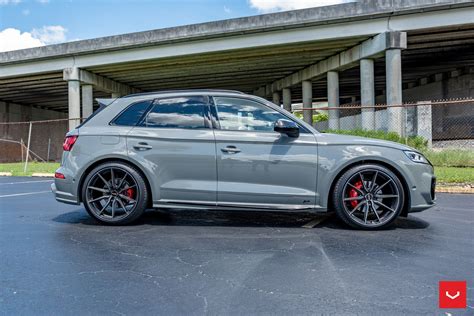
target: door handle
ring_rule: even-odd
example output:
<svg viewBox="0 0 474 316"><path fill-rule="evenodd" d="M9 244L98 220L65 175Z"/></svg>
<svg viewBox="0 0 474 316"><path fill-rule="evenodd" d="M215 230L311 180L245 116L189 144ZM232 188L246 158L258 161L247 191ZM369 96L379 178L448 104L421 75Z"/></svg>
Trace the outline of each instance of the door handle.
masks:
<svg viewBox="0 0 474 316"><path fill-rule="evenodd" d="M138 144L133 146L134 149L138 151L143 151L152 149L152 146L147 143L143 142L139 142Z"/></svg>
<svg viewBox="0 0 474 316"><path fill-rule="evenodd" d="M241 150L234 146L228 146L224 148L221 148L221 151L225 153L233 154L241 152Z"/></svg>

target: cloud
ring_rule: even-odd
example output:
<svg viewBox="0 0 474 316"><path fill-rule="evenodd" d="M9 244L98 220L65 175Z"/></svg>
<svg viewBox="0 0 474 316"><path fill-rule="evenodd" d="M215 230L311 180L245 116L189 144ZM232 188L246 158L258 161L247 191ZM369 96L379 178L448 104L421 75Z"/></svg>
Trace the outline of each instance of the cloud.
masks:
<svg viewBox="0 0 474 316"><path fill-rule="evenodd" d="M46 44L51 44L58 43L66 41L66 35L67 29L59 25L55 26L44 26L41 28L36 28L31 31L31 33L33 37L38 39L42 42Z"/></svg>
<svg viewBox="0 0 474 316"><path fill-rule="evenodd" d="M21 2L21 0L0 0L0 5L7 5L11 4L15 5Z"/></svg>
<svg viewBox="0 0 474 316"><path fill-rule="evenodd" d="M355 0L293 0L249 0L250 6L261 12L265 12L282 11L299 9L332 5L350 2L355 2Z"/></svg>
<svg viewBox="0 0 474 316"><path fill-rule="evenodd" d="M0 32L0 52L8 51L33 47L44 46L45 44L38 39L33 37L31 33L27 32L20 33L22 31L12 28L7 28Z"/></svg>
<svg viewBox="0 0 474 316"><path fill-rule="evenodd" d="M0 31L0 52L16 50L42 46L66 41L66 35L67 29L61 26L45 26L38 29L34 29L30 32L21 32L19 29L9 28Z"/></svg>

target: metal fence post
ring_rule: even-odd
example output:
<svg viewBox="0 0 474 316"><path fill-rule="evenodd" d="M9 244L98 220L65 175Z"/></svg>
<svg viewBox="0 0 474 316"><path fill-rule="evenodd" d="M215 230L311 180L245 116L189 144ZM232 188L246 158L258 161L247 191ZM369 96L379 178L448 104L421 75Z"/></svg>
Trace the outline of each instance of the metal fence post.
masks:
<svg viewBox="0 0 474 316"><path fill-rule="evenodd" d="M32 123L31 120L29 124L28 141L27 150L26 154L26 158L24 168L24 172L25 174L27 170L29 155L30 147L31 135L32 127Z"/></svg>
<svg viewBox="0 0 474 316"><path fill-rule="evenodd" d="M47 156L47 160L45 161L49 162L50 160L50 152L51 138L49 138L48 141Z"/></svg>

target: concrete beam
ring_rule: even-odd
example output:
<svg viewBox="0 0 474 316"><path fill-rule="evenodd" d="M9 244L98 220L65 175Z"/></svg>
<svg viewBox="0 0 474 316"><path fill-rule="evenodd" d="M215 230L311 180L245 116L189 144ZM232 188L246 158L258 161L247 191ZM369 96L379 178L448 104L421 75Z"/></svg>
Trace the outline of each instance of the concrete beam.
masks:
<svg viewBox="0 0 474 316"><path fill-rule="evenodd" d="M121 95L124 95L141 92L141 90L137 89L116 81L95 74L85 70L79 69L75 67L71 68L65 68L63 72L63 79L67 81L74 80L78 80L82 84L95 86L93 87L98 90L103 91L110 93L117 93Z"/></svg>
<svg viewBox="0 0 474 316"><path fill-rule="evenodd" d="M278 80L271 84L265 86L265 91L267 95L285 88L288 88L305 80L316 79L323 76L330 71L339 71L350 68L356 65L360 59L381 57L386 50L391 49L402 49L406 48L407 42L406 32L385 32L377 35L347 50L305 68L282 79Z"/></svg>

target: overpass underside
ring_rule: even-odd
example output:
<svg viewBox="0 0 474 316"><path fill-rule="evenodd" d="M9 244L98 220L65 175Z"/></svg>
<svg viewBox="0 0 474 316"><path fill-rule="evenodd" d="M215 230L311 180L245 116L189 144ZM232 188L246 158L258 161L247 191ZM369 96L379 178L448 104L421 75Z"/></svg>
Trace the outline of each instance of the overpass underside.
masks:
<svg viewBox="0 0 474 316"><path fill-rule="evenodd" d="M110 47L100 39L67 44L58 48L61 54L41 54L49 51L43 48L38 53L28 50L24 53L11 52L0 58L0 101L66 113L70 118L87 117L92 111L94 98L119 96L130 93L175 89L211 88L230 89L256 94L282 104L288 110L293 103L303 103L304 108L311 108L316 101L328 101L329 106L351 103L370 105L377 103L399 104L404 101L417 101L411 94L409 100L404 97L405 91L435 81L447 80L451 77L474 73L474 7L469 3L459 7L452 6L409 11L386 16L381 13L358 20L356 16L331 23L324 21L268 28L237 30L234 26L231 33L208 32L205 38L184 36L160 41L145 40L134 46ZM338 113L330 112L330 127L337 128ZM305 120L312 121L311 111L305 111ZM471 96L473 89L467 88L465 96ZM373 127L369 117L367 129ZM457 97L445 93L443 97ZM395 110L392 115L402 115ZM209 28L223 27L217 24ZM90 51L81 48L90 46ZM78 123L72 122L71 127Z"/></svg>

